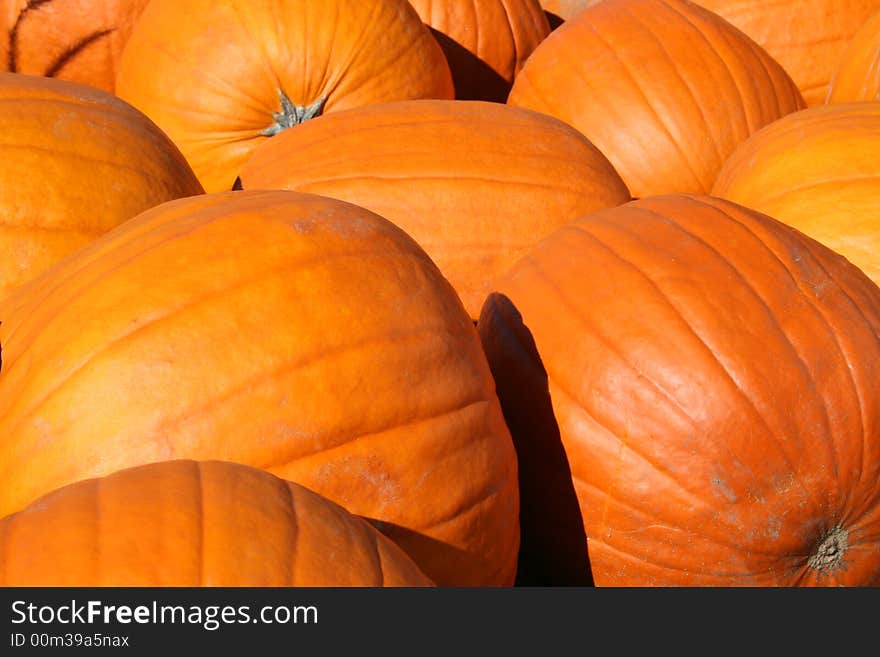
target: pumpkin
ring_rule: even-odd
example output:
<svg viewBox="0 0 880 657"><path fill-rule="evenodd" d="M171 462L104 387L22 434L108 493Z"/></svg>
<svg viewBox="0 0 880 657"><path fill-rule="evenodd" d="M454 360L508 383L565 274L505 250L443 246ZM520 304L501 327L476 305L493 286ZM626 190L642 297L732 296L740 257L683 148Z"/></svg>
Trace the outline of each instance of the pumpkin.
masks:
<svg viewBox="0 0 880 657"><path fill-rule="evenodd" d="M499 585L513 582L519 538L515 454L476 329L451 286L421 248L406 233L378 215L343 201L298 192L244 190L191 197L165 203L141 214L67 258L0 305L0 343L3 347L0 399L0 516L19 510L44 493L74 481L149 462L178 458L232 461L258 467L305 486L371 521L408 553L431 580L444 585Z"/></svg>
<svg viewBox="0 0 880 657"><path fill-rule="evenodd" d="M565 21L568 20L587 7L597 3L602 0L540 0L540 3L551 24L555 28Z"/></svg>
<svg viewBox="0 0 880 657"><path fill-rule="evenodd" d="M172 460L129 468L101 477L75 482L46 494L23 510L0 519L0 586L141 586L431 586L431 582L399 547L365 521L304 487L252 467L221 461Z"/></svg>
<svg viewBox="0 0 880 657"><path fill-rule="evenodd" d="M789 226L743 206L705 195L663 195L592 213L554 232L511 268L484 306L478 326L519 456L523 539L522 579L547 583L578 574L598 586L767 586L880 584L880 386L880 289L846 259Z"/></svg>
<svg viewBox="0 0 880 657"><path fill-rule="evenodd" d="M725 164L713 188L713 194L756 209L796 228L845 256L876 282L880 283L880 151L880 100L816 106L787 116L759 131L737 149Z"/></svg>
<svg viewBox="0 0 880 657"><path fill-rule="evenodd" d="M550 33L550 26L538 0L409 0L422 19L431 29L444 51L452 73L456 99L505 102L514 78L531 52Z"/></svg>
<svg viewBox="0 0 880 657"><path fill-rule="evenodd" d="M59 78L90 85L109 92L114 92L116 70L123 47L148 0L7 0L0 11L0 57L6 71Z"/></svg>
<svg viewBox="0 0 880 657"><path fill-rule="evenodd" d="M236 0L220 3L209 0L153 0L141 16L123 51L117 76L117 94L149 115L178 145L208 193L230 190L243 162L256 146L279 132L318 115L377 102L418 98L454 98L453 80L442 49L407 0L281 0L271 3Z"/></svg>
<svg viewBox="0 0 880 657"><path fill-rule="evenodd" d="M401 227L423 247L456 290L474 321L495 277L515 262L533 243L567 221L588 212L631 200L624 183L604 155L577 131L553 117L502 104L482 101L415 100L379 104L321 116L260 145L242 169L242 186L246 189L289 189L338 198L370 209Z"/></svg>
<svg viewBox="0 0 880 657"><path fill-rule="evenodd" d="M608 157L635 197L672 193L708 193L721 166L734 148L760 127L805 105L791 78L761 47L713 13L683 0L605 0L580 12L551 33L536 49L515 80L507 103L551 114L577 128Z"/></svg>
<svg viewBox="0 0 880 657"><path fill-rule="evenodd" d="M70 253L143 210L169 200L202 193L202 187L174 143L147 117L113 95L83 84L31 75L0 72L0 129L4 135L0 148L0 251L0 298Z"/></svg>
<svg viewBox="0 0 880 657"><path fill-rule="evenodd" d="M880 9L869 18L848 42L829 85L825 99L829 103L880 100Z"/></svg>
<svg viewBox="0 0 880 657"><path fill-rule="evenodd" d="M715 12L746 33L763 47L780 63L796 82L807 104L813 106L823 103L829 82L849 40L872 13L880 8L880 0L778 0L770 3L765 0L697 0L698 4Z"/></svg>

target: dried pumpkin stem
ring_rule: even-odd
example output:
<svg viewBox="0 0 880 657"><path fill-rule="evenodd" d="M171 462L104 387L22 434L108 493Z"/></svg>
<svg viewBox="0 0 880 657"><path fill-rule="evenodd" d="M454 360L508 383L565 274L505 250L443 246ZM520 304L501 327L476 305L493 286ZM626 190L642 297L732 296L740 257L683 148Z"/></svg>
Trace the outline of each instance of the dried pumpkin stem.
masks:
<svg viewBox="0 0 880 657"><path fill-rule="evenodd" d="M322 113L327 97L323 96L309 106L295 105L285 93L279 88L278 92L281 105L281 111L272 113L274 123L262 130L260 134L266 136L272 136L288 128L299 124L307 120L318 116Z"/></svg>

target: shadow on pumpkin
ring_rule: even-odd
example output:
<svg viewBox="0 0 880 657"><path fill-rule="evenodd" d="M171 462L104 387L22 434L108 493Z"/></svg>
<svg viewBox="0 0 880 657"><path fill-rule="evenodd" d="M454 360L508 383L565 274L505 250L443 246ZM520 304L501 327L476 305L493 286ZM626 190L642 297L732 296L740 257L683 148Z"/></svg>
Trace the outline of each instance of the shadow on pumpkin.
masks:
<svg viewBox="0 0 880 657"><path fill-rule="evenodd" d="M557 28L565 22L563 18L549 11L544 11L548 21L551 31L555 30Z"/></svg>
<svg viewBox="0 0 880 657"><path fill-rule="evenodd" d="M551 404L547 373L541 361L532 335L512 301L504 295L493 293L487 299L482 309L478 327L483 346L489 360L504 415L513 438L519 469L521 541L516 586L593 586L593 582L583 520L573 483L571 471Z"/></svg>
<svg viewBox="0 0 880 657"><path fill-rule="evenodd" d="M450 37L431 27L431 31L443 50L452 73L456 100L481 100L494 102L505 103L511 88L511 83L506 80L485 62Z"/></svg>
<svg viewBox="0 0 880 657"><path fill-rule="evenodd" d="M456 563L466 563L474 560L474 556L466 551L403 526L397 524L367 516L360 516L388 538L399 545L405 544L407 553L421 566L426 575L434 579L431 573L431 563L426 564L426 560L430 554L430 562L439 564L438 569L443 570L443 564ZM453 586L448 584L440 583L435 581L436 586Z"/></svg>

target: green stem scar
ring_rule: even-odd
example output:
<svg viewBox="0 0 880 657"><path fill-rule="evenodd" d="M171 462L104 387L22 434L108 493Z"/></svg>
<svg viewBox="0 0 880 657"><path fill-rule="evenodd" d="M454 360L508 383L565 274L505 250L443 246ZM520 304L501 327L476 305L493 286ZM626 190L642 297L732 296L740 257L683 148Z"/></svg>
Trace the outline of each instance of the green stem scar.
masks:
<svg viewBox="0 0 880 657"><path fill-rule="evenodd" d="M272 113L273 123L261 131L260 135L273 136L286 129L297 125L309 119L317 117L322 113L327 97L323 96L313 103L307 106L295 105L285 93L279 89L278 93L281 104L281 110Z"/></svg>

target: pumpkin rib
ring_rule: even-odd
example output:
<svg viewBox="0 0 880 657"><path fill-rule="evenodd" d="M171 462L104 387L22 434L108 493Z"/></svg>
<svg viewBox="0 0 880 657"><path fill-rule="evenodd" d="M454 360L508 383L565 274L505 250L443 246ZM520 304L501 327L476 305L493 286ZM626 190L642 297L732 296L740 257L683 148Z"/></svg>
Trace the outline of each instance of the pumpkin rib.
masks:
<svg viewBox="0 0 880 657"><path fill-rule="evenodd" d="M653 115L662 131L666 133L668 139L680 156L681 162L685 165L694 181L699 185L701 182L692 163L667 124L659 113L628 64L622 58L616 48L611 45L594 24L588 22L587 24L595 35L598 41L602 43L606 49L621 66L623 70L643 100L645 105Z"/></svg>
<svg viewBox="0 0 880 657"><path fill-rule="evenodd" d="M784 441L780 440L776 433L753 401L745 392L740 384L728 370L726 366L719 360L714 351L687 321L681 314L679 310L675 305L670 302L668 304L678 315L683 325L687 327L689 331L703 346L706 352L711 355L718 366L733 386L733 388L738 394L742 398L752 407L755 412L755 416L764 426L769 436L773 436L780 448L779 452L794 472L794 461L785 452L783 447ZM684 232L687 236L704 244L715 253L723 260L728 263L728 267L735 272L738 277L751 289L754 296L763 306L770 310L761 296L733 265L719 252L712 245L707 243L698 236L685 230L683 227L658 214L657 217L668 223L676 229ZM585 230L583 226L579 225L572 226L595 240L603 247L614 253L614 251L603 240ZM657 286L655 282L649 277L639 268L629 263L631 267L649 282L663 297L668 299ZM602 340L612 352L618 353L614 347L608 343L607 339L603 339L595 330L591 330L590 333ZM780 328L780 333L785 339L790 346L793 353L797 356L799 361L802 362L800 355L794 347L790 340L782 333ZM655 382L651 384L666 396L665 392L661 386ZM645 208L637 208L641 212L648 213L652 215L657 214L652 211ZM804 486L802 481L798 477L797 481L806 494L810 493ZM573 306L570 306L572 315L580 317ZM808 380L812 383L812 377L809 376L809 371L805 367L804 370L808 376ZM628 264L628 262L615 253L615 256L623 262ZM719 210L715 205L709 205L708 207ZM624 230L619 227L612 224L607 224L615 227L619 230ZM582 400L578 400L579 405L583 407ZM554 379L558 387L560 380ZM650 380L640 373L640 377ZM826 411L826 422L827 420L827 409Z"/></svg>
<svg viewBox="0 0 880 657"><path fill-rule="evenodd" d="M321 354L309 359L292 363L284 363L274 371L260 376L260 382L251 379L239 382L233 388L215 396L200 406L188 409L184 414L164 420L156 430L160 434L168 433L167 427L175 427L186 422L193 414L208 410L243 394L247 394L260 387L260 383L267 385L272 380L286 376L290 376L297 370L363 347L370 342L362 341L355 345L349 345L334 350L324 349ZM320 455L347 447L365 437L378 437L383 434L409 426L438 420L462 411L478 403L486 403L487 399L481 399L422 417L406 420L399 424L389 425L368 433L354 436L343 442L337 442L330 446L320 448ZM286 469L304 458L316 456L316 451L291 458L283 456L275 459L282 464L272 468L262 465L264 469ZM378 338L371 342L381 342Z"/></svg>
<svg viewBox="0 0 880 657"><path fill-rule="evenodd" d="M867 447L866 416L860 389L855 380L853 373L852 359L848 356L841 343L837 332L824 313L820 310L811 296L806 293L788 265L786 265L784 259L746 225L728 213L731 218L756 237L780 264L797 287L807 303L828 328L828 334L832 337L841 357L846 365L846 370L852 383L859 409L859 416L863 449L863 462L865 462L864 451ZM813 259L826 276L826 281L835 285L845 294L866 324L870 324L867 318L852 298L829 274L824 264L814 258ZM834 434L829 428L827 435L832 449L837 449L837 442L834 438ZM821 397L827 421L830 422L830 416L825 399ZM836 475L838 459L834 456L833 461ZM810 376L811 383L815 386L815 380ZM858 469L861 477L862 468ZM880 343L880 335L877 336Z"/></svg>
<svg viewBox="0 0 880 657"><path fill-rule="evenodd" d="M77 263L78 267L74 269L61 268L61 276L53 276L52 285L40 288L42 302L51 301L54 294L61 290L65 290L67 282L80 276L87 270L94 260L89 257L83 257ZM125 257L122 261L115 264L108 270L98 272L97 277L99 278L123 269L128 264L155 248L163 246L161 241L140 252L135 252ZM126 229L126 241L113 243L119 248L137 240L141 233L130 229ZM87 246L79 252L83 256L92 256L98 261L103 255L104 251ZM64 309L56 305L48 317L42 316L43 321L51 321ZM17 336L17 330L22 326L21 322L13 326L7 335L7 341ZM180 236L192 232L198 228L186 227L179 232ZM142 226L145 232L152 232L152 226ZM80 287L86 287L93 281L90 279Z"/></svg>
<svg viewBox="0 0 880 657"><path fill-rule="evenodd" d="M711 508L707 500L698 496L670 472L662 468L645 454L635 449L626 441L621 439L613 429L586 404L579 397L576 393L568 388L567 384L563 383L560 378L548 373L548 382L551 386L551 391L557 391L577 405L579 411L589 418L600 429L602 434L608 436L610 445L619 447L619 453L625 451L644 463L654 471L673 484L696 507ZM597 486L593 486L598 490L603 490ZM577 477L573 472L572 476Z"/></svg>
<svg viewBox="0 0 880 657"><path fill-rule="evenodd" d="M762 204L771 205L787 197L788 195L797 193L807 189L843 183L863 181L875 181L880 180L880 174L865 174L863 175L854 175L831 178L789 186L782 190L768 196L764 196L761 200Z"/></svg>
<svg viewBox="0 0 880 657"><path fill-rule="evenodd" d="M352 443L367 441L383 438L388 433L402 428L415 426L430 423L467 410L475 406L487 404L485 397L457 404L454 408L444 409L421 416L413 416L393 425L386 426L370 432L352 436L344 442L333 440L331 445L327 446L322 445L319 452L309 452L292 456L287 456L277 459L285 464L275 469L285 470L295 466L299 467L320 456L342 450ZM446 457L439 457L435 460L435 464L441 463L445 458L451 458L448 454ZM270 469L269 464L262 464L259 466L265 469ZM421 529L429 528L431 525L424 525Z"/></svg>
<svg viewBox="0 0 880 657"><path fill-rule="evenodd" d="M728 549L736 549L742 544L735 539L736 535L732 525L725 527L720 527L717 533L704 533L702 537L707 538L716 545ZM663 521L662 516L649 514L647 509L638 507L619 498L608 495L607 504L614 504L625 508L632 512L650 520ZM682 483L664 471L654 468L654 471L665 475L678 485L680 489L698 502L697 508L720 511L724 509L719 509L711 504L709 499L702 497L697 497L685 488ZM595 484L588 481L574 471L570 474L576 485L586 488L590 488L601 493L609 492ZM681 528L672 526L662 522L657 522L650 526L661 527L679 532L684 532ZM752 553L770 557L774 554L768 550L752 550ZM638 457L642 456L627 445L623 447L630 453ZM556 389L573 399L563 388L554 382ZM605 534L601 531L596 534L599 538ZM589 411L584 409L584 413L589 415ZM641 459L650 464L646 458Z"/></svg>
<svg viewBox="0 0 880 657"><path fill-rule="evenodd" d="M198 520L199 547L195 551L198 556L197 582L199 586L205 586L205 553L206 547L205 526L204 485L202 468L200 461L194 461L193 466L196 484L194 488L196 492L195 498L197 510L195 516ZM96 563L102 563L98 559Z"/></svg>
<svg viewBox="0 0 880 657"><path fill-rule="evenodd" d="M727 74L740 100L744 98L743 89L739 81L733 72L727 59L722 57L718 47L714 39L708 34L699 28L685 13L681 12L675 7L670 4L669 7L688 22L700 36L702 40L707 46L709 51L721 65L721 69ZM750 117L746 107L741 102L735 105L744 122L747 134L754 132L754 124ZM722 33L721 38L726 48L731 48L727 33ZM751 78L748 79L752 84L752 90L755 94L759 94L757 86Z"/></svg>
<svg viewBox="0 0 880 657"><path fill-rule="evenodd" d="M284 481L283 485L286 494L285 498L291 527L291 536L293 545L290 551L291 556L288 562L288 570L287 581L290 586L298 580L297 576L299 560L297 559L301 538L300 524L296 515L296 506L294 498L294 485L289 481ZM384 569L383 571L383 584L384 582Z"/></svg>
<svg viewBox="0 0 880 657"><path fill-rule="evenodd" d="M632 21L639 25L643 34L647 34L657 45L671 68L682 83L693 105L698 111L707 134L712 134L713 130L702 107L697 99L693 89L679 69L671 53L662 40L658 38L656 34L650 30L648 25L643 22L630 6L623 4L623 11L631 17ZM718 168L722 165L725 159L722 154L717 140L713 137L712 141L717 157ZM702 34L688 17L684 17L697 34ZM671 5L667 5L671 10L676 11Z"/></svg>
<svg viewBox="0 0 880 657"><path fill-rule="evenodd" d="M816 394L817 399L821 402L825 417L825 434L834 448L834 442L831 430L831 421L826 402L822 396L818 394L818 387L803 357L789 337L778 324L774 323L777 332L790 348L791 352L796 358L805 377ZM784 270L800 290L800 287L783 260L771 249L747 226L730 213L714 205L695 199L688 199L689 201L721 212L734 222L739 225L755 238L761 246L777 260ZM772 310L763 297L753 285L732 263L729 259L716 248L701 238L689 232L688 234L707 246L719 257L729 265L729 267L746 286L766 310L768 314L772 314ZM781 446L785 443L772 428L768 422L764 421L768 434ZM811 306L826 325L825 316L820 313L810 299L805 299L807 304ZM659 214L647 209L640 208L640 211L652 213L673 225L668 219ZM830 451L835 474L837 474L837 460ZM793 463L786 455L786 459L793 471L796 470ZM829 328L829 333L837 343L836 333ZM798 480L806 494L810 494L802 482ZM760 411L755 404L751 405L760 416ZM744 393L740 384L736 383L737 387ZM784 448L779 452L784 454ZM848 365L849 361L845 359Z"/></svg>
<svg viewBox="0 0 880 657"><path fill-rule="evenodd" d="M122 345L132 336L140 334L145 330L156 330L156 325L165 320L174 319L181 312L189 310L207 300L207 297L202 297L194 304L184 306L139 326L128 333L106 343L98 350L92 351L90 359L79 365L69 373L66 378L59 380L55 387L43 398L37 400L30 410L24 411L9 430L15 430L31 417L36 410L53 398L56 393L82 373L87 372L89 366L95 359L105 355L113 349ZM301 367L307 366L322 359L336 356L354 349L362 348L367 342L363 341L357 344L347 345L334 350L324 349L316 359L306 359L292 363L283 363L273 372L268 375L268 379L274 379ZM251 390L255 383L253 380L247 380L239 383L235 389L218 395L207 402L203 408L190 409L187 414L180 418L170 418L167 423L172 427L185 420L189 414L205 410ZM226 296L232 288L225 288L210 296L214 299ZM272 268L287 272L287 267ZM266 373L261 373L262 378L267 379ZM379 337L376 341L385 341ZM159 431L165 427L164 422ZM397 339L404 337L398 334ZM428 329L420 331L427 333Z"/></svg>
<svg viewBox="0 0 880 657"><path fill-rule="evenodd" d="M360 181L391 182L411 180L415 177L419 180L434 181L448 181L465 182L482 185L490 185L519 186L527 188L552 189L558 189L562 191L571 191L572 188L561 185L556 185L550 182L534 182L530 180L506 180L487 176L451 172L447 174L427 174L421 173L416 176L409 176L402 174L397 175L386 173L373 175L359 174L326 177L318 181L321 185L328 183L340 183ZM309 188L308 183L302 189ZM560 160L566 162L569 160Z"/></svg>
<svg viewBox="0 0 880 657"><path fill-rule="evenodd" d="M91 156L81 152L77 152L73 150L65 150L60 148L52 149L30 143L26 144L22 144L6 143L0 142L0 148L13 150L11 149L33 152L41 152L84 161L93 165L96 163L102 165L116 169L122 169L142 175L144 172L142 168L135 167L127 163L114 161ZM153 176L145 176L148 178Z"/></svg>
<svg viewBox="0 0 880 657"><path fill-rule="evenodd" d="M681 310L662 289L656 281L640 268L620 255L606 242L591 233L582 225L577 225L576 228L593 237L599 245L611 253L624 264L638 273L658 295L665 305L675 313L680 322L710 356L741 397L746 400L753 409L758 419L764 426L769 436L775 439L780 446L780 452L788 465L794 470L794 463L782 447L783 443L755 402L747 395L741 384L721 360L716 352L683 315ZM734 272L750 291L754 297L769 313L770 309L763 298L752 285L732 263L712 245L659 214L645 208L638 208L638 212L643 212L662 220L708 248L726 263L727 268ZM790 347L792 352L803 365L800 355L788 337L780 329L779 333ZM659 383L652 383L665 397L670 396ZM638 236L621 227L608 224L637 238ZM692 424L697 426L697 422L685 414ZM723 444L724 448L730 452L729 445ZM809 376L809 371L803 366L804 372ZM804 492L809 493L805 486ZM598 334L593 330L593 336ZM735 454L731 453L732 457L736 458ZM757 477L753 475L757 483Z"/></svg>
<svg viewBox="0 0 880 657"><path fill-rule="evenodd" d="M802 297L815 314L825 325L847 364L847 371L850 372L850 362L842 352L836 332L828 322L826 316L819 309L810 297L804 293L803 289L784 260L744 223L731 213L711 204L695 199L689 201L718 210L744 229L777 261L800 292ZM826 400L819 393L815 379L806 362L790 337L783 331L781 326L775 324L778 332L790 347L814 393L817 401L821 404L825 418L825 433L832 448L836 447L833 433L831 429L832 423ZM747 279L740 274L740 277L753 292L770 313L771 309L762 296ZM838 460L830 449L830 454L835 475L838 475ZM718 252L719 256L726 261L730 262L726 256ZM735 268L731 262L731 269ZM778 436L772 433L778 440Z"/></svg>

